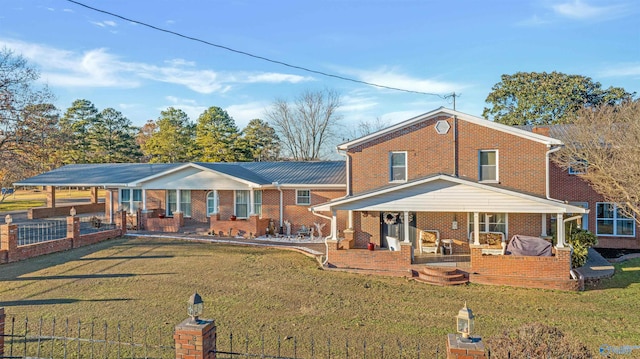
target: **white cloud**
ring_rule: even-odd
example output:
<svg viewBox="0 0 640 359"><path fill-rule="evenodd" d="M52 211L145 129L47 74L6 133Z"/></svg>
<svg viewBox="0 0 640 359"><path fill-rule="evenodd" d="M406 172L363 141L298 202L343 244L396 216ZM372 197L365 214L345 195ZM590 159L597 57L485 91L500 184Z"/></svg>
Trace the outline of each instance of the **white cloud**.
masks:
<svg viewBox="0 0 640 359"><path fill-rule="evenodd" d="M599 72L599 76L604 77L636 77L640 76L640 63L623 63L604 69Z"/></svg>
<svg viewBox="0 0 640 359"><path fill-rule="evenodd" d="M129 88L142 86L145 80L172 84L186 87L195 92L205 94L228 92L235 84L244 83L279 83L284 82L295 83L311 80L308 78L294 75L274 73L222 72L206 69L198 69L195 62L184 59L173 59L165 61L166 66L161 66L144 63L124 61L104 48L94 49L81 53L59 49L48 46L12 40L6 40L0 39L0 47L5 46L24 56L29 61L36 64L41 68L42 79L54 86L67 87L102 87Z"/></svg>
<svg viewBox="0 0 640 359"><path fill-rule="evenodd" d="M413 91L441 94L459 91L467 86L466 85L452 82L440 81L432 79L412 77L400 72L396 68L383 67L376 70L367 71L365 70L343 69L341 71L357 77L361 80L370 83Z"/></svg>
<svg viewBox="0 0 640 359"><path fill-rule="evenodd" d="M543 25L549 23L549 21L544 19L540 17L536 14L535 14L529 18L516 23L516 25L523 26L538 26Z"/></svg>
<svg viewBox="0 0 640 359"><path fill-rule="evenodd" d="M117 23L116 22L109 20L105 20L107 21L90 21L90 23L102 28L113 27L117 27Z"/></svg>
<svg viewBox="0 0 640 359"><path fill-rule="evenodd" d="M228 114L233 117L238 127L242 130L248 124L250 120L258 118L264 120L264 114L265 110L269 105L269 103L263 102L251 102L235 105L231 105L225 108Z"/></svg>
<svg viewBox="0 0 640 359"><path fill-rule="evenodd" d="M621 5L597 6L591 5L581 0L575 0L553 5L551 7L556 14L573 19L584 20L588 19L605 20L622 16L625 16L625 6Z"/></svg>
<svg viewBox="0 0 640 359"><path fill-rule="evenodd" d="M352 112L360 112L366 110L371 109L378 105L378 102L374 98L370 97L362 97L350 95L345 95L347 96L342 96L342 106L339 107L340 111L345 113Z"/></svg>
<svg viewBox="0 0 640 359"><path fill-rule="evenodd" d="M63 12L75 13L74 12L72 9L66 8L62 10L64 11Z"/></svg>
<svg viewBox="0 0 640 359"><path fill-rule="evenodd" d="M118 107L119 108L123 110L128 110L136 107L140 105L139 104L131 103L133 104L121 103L117 105Z"/></svg>

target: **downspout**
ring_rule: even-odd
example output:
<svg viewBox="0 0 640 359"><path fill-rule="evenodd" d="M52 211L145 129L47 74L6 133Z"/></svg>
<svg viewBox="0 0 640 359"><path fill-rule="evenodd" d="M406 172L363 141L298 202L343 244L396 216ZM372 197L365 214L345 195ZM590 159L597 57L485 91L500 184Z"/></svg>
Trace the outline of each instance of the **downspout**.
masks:
<svg viewBox="0 0 640 359"><path fill-rule="evenodd" d="M327 264L328 260L328 249L329 251L327 240L328 239L332 236L332 232L331 234L324 238L325 247L326 247L325 255L325 259L322 263L323 266ZM326 219L332 222L333 220L333 218L320 214L310 209L312 214L319 217Z"/></svg>
<svg viewBox="0 0 640 359"><path fill-rule="evenodd" d="M109 190L110 200L109 212L109 216L110 218L109 223L113 223L114 221L114 217L113 219L114 214L114 210L113 195L113 190ZM105 188L106 190L106 187Z"/></svg>
<svg viewBox="0 0 640 359"><path fill-rule="evenodd" d="M550 154L558 151L563 148L560 146L558 147L551 148L545 153L546 167L546 176L545 180L546 192L546 199L554 201L561 201L550 197Z"/></svg>

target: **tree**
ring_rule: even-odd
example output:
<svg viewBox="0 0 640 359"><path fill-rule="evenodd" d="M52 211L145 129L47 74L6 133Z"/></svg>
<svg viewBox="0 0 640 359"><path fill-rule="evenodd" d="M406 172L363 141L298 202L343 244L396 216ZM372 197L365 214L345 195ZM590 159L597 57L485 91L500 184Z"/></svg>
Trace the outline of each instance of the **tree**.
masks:
<svg viewBox="0 0 640 359"><path fill-rule="evenodd" d="M181 110L171 107L162 112L156 123L157 129L146 141L142 146L143 154L149 158L149 162L156 163L171 163L192 161L194 156L194 126L190 121L188 115Z"/></svg>
<svg viewBox="0 0 640 359"><path fill-rule="evenodd" d="M627 216L635 219L636 223L640 226L640 145L640 101L630 101L618 106L601 106L597 108L588 108L580 110L571 120L572 125L568 126L562 139L566 145L557 154L553 159L558 165L566 170L570 168L583 173L578 175L590 184L594 190L604 196L607 201L618 204L621 211Z"/></svg>
<svg viewBox="0 0 640 359"><path fill-rule="evenodd" d="M543 125L565 123L579 110L586 107L596 107L604 105L616 105L631 99L636 94L626 92L623 88L613 87L603 90L599 82L593 82L591 78L579 75L569 75L559 72L543 73L531 72L519 72L513 75L501 75L501 82L495 84L485 101L492 106L484 108L483 115L486 119L491 117L495 122L511 125Z"/></svg>
<svg viewBox="0 0 640 359"><path fill-rule="evenodd" d="M198 159L205 162L230 162L248 160L247 152L243 150L241 146L238 146L239 132L234 120L227 112L218 107L212 106L200 115L198 119L195 131L195 142L197 147Z"/></svg>
<svg viewBox="0 0 640 359"><path fill-rule="evenodd" d="M99 120L99 111L91 101L84 99L79 99L74 101L70 107L69 107L60 121L61 136L64 143L63 155L66 163L83 163L100 162L99 160L91 150L91 140L89 134L92 130L92 128Z"/></svg>
<svg viewBox="0 0 640 359"><path fill-rule="evenodd" d="M94 124L89 130L90 147L94 157L92 162L109 163L137 162L142 154L136 140L135 135L138 129L132 125L131 121L113 108L107 108L102 111Z"/></svg>
<svg viewBox="0 0 640 359"><path fill-rule="evenodd" d="M33 110L34 106L51 106L53 96L46 87L37 89L34 84L39 77L39 72L28 64L24 57L14 55L12 51L5 48L0 51L0 156L4 159L23 149L25 145L37 140L38 132L24 131L25 125L24 115Z"/></svg>
<svg viewBox="0 0 640 359"><path fill-rule="evenodd" d="M147 120L147 122L140 128L138 133L136 136L136 142L141 149L145 148L146 143L151 137L158 129L157 124L152 120ZM143 154L140 159L144 163L148 162L152 157L146 154Z"/></svg>
<svg viewBox="0 0 640 359"><path fill-rule="evenodd" d="M31 176L48 171L62 165L61 150L62 145L59 133L59 113L57 108L52 104L44 103L26 106L22 112L21 119L21 125L17 132L17 137L24 138L30 138L30 140L24 142L20 149L14 152L20 157L13 157L20 162L13 167L22 166L26 176Z"/></svg>
<svg viewBox="0 0 640 359"><path fill-rule="evenodd" d="M341 102L339 94L333 90L317 91L307 90L301 94L291 103L278 98L266 112L266 117L277 132L282 141L288 156L295 160L317 160L321 158L325 149L332 136L336 135L336 128L341 118L338 112Z"/></svg>
<svg viewBox="0 0 640 359"><path fill-rule="evenodd" d="M346 142L354 139L359 138L378 131L390 125L383 121L380 117L376 117L375 120L362 120L358 122L356 126L345 126L344 134L347 136L342 138L343 142Z"/></svg>
<svg viewBox="0 0 640 359"><path fill-rule="evenodd" d="M252 161L274 161L279 159L280 147L280 140L276 133L275 129L266 122L260 119L252 119L242 132L242 139L251 152Z"/></svg>

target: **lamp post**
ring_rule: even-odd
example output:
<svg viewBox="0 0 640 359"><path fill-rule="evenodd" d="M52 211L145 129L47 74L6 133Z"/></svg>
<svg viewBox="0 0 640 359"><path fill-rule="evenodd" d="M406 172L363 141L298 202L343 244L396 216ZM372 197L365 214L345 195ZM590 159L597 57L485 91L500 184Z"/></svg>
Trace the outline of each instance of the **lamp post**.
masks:
<svg viewBox="0 0 640 359"><path fill-rule="evenodd" d="M11 215L9 214L7 214L5 218L5 223L8 225L12 223L13 221L13 219Z"/></svg>
<svg viewBox="0 0 640 359"><path fill-rule="evenodd" d="M457 323L457 332L461 334L463 339L469 339L474 329L474 316L471 309L467 307L466 301L462 309L461 309L456 317Z"/></svg>
<svg viewBox="0 0 640 359"><path fill-rule="evenodd" d="M203 301L200 295L196 292L189 298L187 311L189 316L191 316L191 321L197 323L198 321L198 316L202 315L203 309Z"/></svg>
<svg viewBox="0 0 640 359"><path fill-rule="evenodd" d="M70 212L70 216L74 217L75 215L76 217L77 212L75 208L76 207L71 207Z"/></svg>

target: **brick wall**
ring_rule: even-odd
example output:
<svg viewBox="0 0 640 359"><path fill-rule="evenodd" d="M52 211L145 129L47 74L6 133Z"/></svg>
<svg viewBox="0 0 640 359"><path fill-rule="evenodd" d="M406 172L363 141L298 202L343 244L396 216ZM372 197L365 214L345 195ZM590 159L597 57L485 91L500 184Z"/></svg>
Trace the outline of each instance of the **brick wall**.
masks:
<svg viewBox="0 0 640 359"><path fill-rule="evenodd" d="M58 216L65 216L69 215L72 207L75 208L77 214L90 213L97 212L101 212L105 210L105 203L98 203L94 204L92 203L90 204L82 204L70 206L66 206L51 208L41 207L43 208L30 208L27 213L27 219L33 219L46 218Z"/></svg>
<svg viewBox="0 0 640 359"><path fill-rule="evenodd" d="M572 202L588 202L590 212L588 215L588 229L595 234L596 233L596 202L606 202L603 197L598 193L585 181L576 175L571 175L566 171L563 170L552 162L550 168L550 187L551 197L560 200ZM606 248L617 248L640 249L640 227L636 226L636 238L605 236L598 236L598 245L595 247Z"/></svg>
<svg viewBox="0 0 640 359"><path fill-rule="evenodd" d="M390 251L386 249L378 249L371 251L364 249L342 249L338 242L339 241L327 240L328 248L328 266L331 268L337 268L376 271L402 276L410 274L409 270L411 266L411 255L412 249L410 244L401 243L401 251Z"/></svg>
<svg viewBox="0 0 640 359"><path fill-rule="evenodd" d="M568 290L581 290L584 284L579 281L570 279L571 259L571 253L569 248L554 248L555 255L550 257L521 256L505 255L483 255L481 247L471 245L471 266L470 281L474 283L496 285L504 285L520 287Z"/></svg>
<svg viewBox="0 0 640 359"><path fill-rule="evenodd" d="M454 158L453 119L441 116L423 121L406 128L389 133L382 137L354 147L347 151L350 158L352 178L351 183L352 192L355 194L389 185L389 151L407 151L408 175L409 180L420 178L437 173L454 174ZM483 126L477 125L458 119L458 173L461 178L478 179L478 150L498 150L499 178L501 185L513 189L541 195L545 195L545 161L546 145ZM434 127L438 120L445 120L453 127L447 134L441 135L437 134Z"/></svg>
<svg viewBox="0 0 640 359"><path fill-rule="evenodd" d="M207 194L211 191L195 190L191 190L191 221L195 222L204 223L208 223L209 219L207 215Z"/></svg>
<svg viewBox="0 0 640 359"><path fill-rule="evenodd" d="M238 219L234 221L223 219L219 216L211 216L210 229L211 233L220 234L221 231L223 236L229 236L229 232L233 236L237 236L239 231L241 230L245 232L244 238L249 238L251 235L256 236L265 235L267 227L269 226L270 219L255 215L250 217L247 219ZM276 222L273 226L277 226Z"/></svg>

